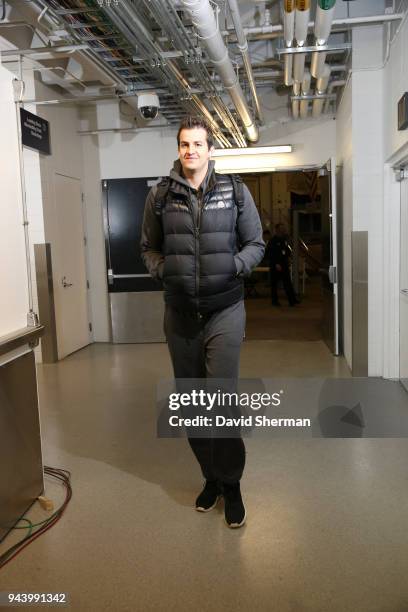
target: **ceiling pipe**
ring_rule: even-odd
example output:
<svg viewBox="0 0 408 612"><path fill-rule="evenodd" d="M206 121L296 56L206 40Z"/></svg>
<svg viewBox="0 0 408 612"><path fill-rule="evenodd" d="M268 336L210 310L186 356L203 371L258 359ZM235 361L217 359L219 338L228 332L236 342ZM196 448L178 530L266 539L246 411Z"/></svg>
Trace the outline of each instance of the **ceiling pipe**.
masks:
<svg viewBox="0 0 408 612"><path fill-rule="evenodd" d="M348 82L345 80L335 80L330 83L327 93L329 95L333 94L334 89L338 87L342 87ZM328 112L328 110L330 102L330 98L329 98L325 100L324 110L324 114Z"/></svg>
<svg viewBox="0 0 408 612"><path fill-rule="evenodd" d="M252 117L237 76L235 72L216 21L212 8L208 0L182 0L182 5L189 15L205 46L207 53L215 68L220 75L224 86L231 98L245 129L248 140L253 143L258 141L259 137L259 131Z"/></svg>
<svg viewBox="0 0 408 612"><path fill-rule="evenodd" d="M238 46L241 52L246 73L252 96L255 106L257 115L260 122L263 123L263 117L257 92L250 58L248 50L248 43L244 33L238 6L237 0L228 0L229 7L237 36Z"/></svg>
<svg viewBox="0 0 408 612"><path fill-rule="evenodd" d="M332 25L335 9L336 0L318 0L317 4L315 24L314 29L314 33L316 41L316 45L320 46L325 45L329 37ZM318 78L322 76L323 74L327 53L321 52L322 53L316 52L312 54L311 67L311 73L313 77Z"/></svg>
<svg viewBox="0 0 408 612"><path fill-rule="evenodd" d="M382 23L396 21L400 21L405 18L405 13L396 13L392 14L384 14L362 17L351 17L334 19L331 26L338 32L347 30L349 26L372 25L378 23ZM277 25L267 25L261 26L245 27L244 31L247 36L260 35L271 35L271 38L279 38L283 36L283 26L279 24ZM308 30L313 30L315 23L314 21L310 21L308 25ZM231 35L233 30L227 30L222 32L223 35Z"/></svg>
<svg viewBox="0 0 408 612"><path fill-rule="evenodd" d="M307 96L310 91L311 79L311 75L308 71L304 73L304 77L301 88L301 96ZM309 109L309 100L301 100L300 103L300 117L303 119L307 118Z"/></svg>
<svg viewBox="0 0 408 612"><path fill-rule="evenodd" d="M292 116L295 120L299 118L299 101L297 100L292 100Z"/></svg>
<svg viewBox="0 0 408 612"><path fill-rule="evenodd" d="M323 75L317 80L316 89L316 94L321 95L325 93L327 89L331 72L329 64L325 64L323 71ZM313 99L312 114L313 118L318 118L322 113L323 108L325 101L324 97L323 99Z"/></svg>
<svg viewBox="0 0 408 612"><path fill-rule="evenodd" d="M285 46L288 47L292 47L294 35L295 21L295 0L284 0L283 5L283 27ZM287 87L293 84L293 56L290 54L286 54L284 58L284 82Z"/></svg>
<svg viewBox="0 0 408 612"><path fill-rule="evenodd" d="M111 19L114 24L130 43L137 46L138 42L137 34L143 42L143 45L151 54L160 56L162 50L154 40L151 34L140 20L137 14L127 0L122 0L117 8L113 8L107 7L103 9L106 15ZM224 147L231 147L230 143L223 133L220 127L200 98L194 93L193 89L188 81L180 71L174 62L170 60L162 67L167 79L175 78L184 91L186 92L192 105L207 118L210 124L217 142Z"/></svg>
<svg viewBox="0 0 408 612"><path fill-rule="evenodd" d="M296 0L295 29L295 36L298 47L303 47L307 38L308 26L310 14L310 0ZM303 52L295 55L294 62L293 77L295 82L302 83L304 76L305 62L306 56Z"/></svg>

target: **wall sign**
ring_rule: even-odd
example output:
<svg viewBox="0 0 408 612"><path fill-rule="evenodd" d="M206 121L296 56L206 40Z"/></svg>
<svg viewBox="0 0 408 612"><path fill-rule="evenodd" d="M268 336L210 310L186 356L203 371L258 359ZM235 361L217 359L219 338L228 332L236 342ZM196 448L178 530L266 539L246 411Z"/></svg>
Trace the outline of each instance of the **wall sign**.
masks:
<svg viewBox="0 0 408 612"><path fill-rule="evenodd" d="M405 92L401 98L398 103L398 130L405 130L408 126L408 92Z"/></svg>
<svg viewBox="0 0 408 612"><path fill-rule="evenodd" d="M36 115L29 112L22 108L20 108L21 127L22 135L22 144L26 146L48 155L51 155L50 144L49 122Z"/></svg>

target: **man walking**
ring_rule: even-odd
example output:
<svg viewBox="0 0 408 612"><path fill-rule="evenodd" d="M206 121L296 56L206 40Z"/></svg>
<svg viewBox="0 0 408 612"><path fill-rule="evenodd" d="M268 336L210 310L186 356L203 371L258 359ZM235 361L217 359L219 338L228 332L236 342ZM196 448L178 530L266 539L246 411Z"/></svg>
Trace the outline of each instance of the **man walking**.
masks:
<svg viewBox="0 0 408 612"><path fill-rule="evenodd" d="M262 258L264 251L261 225L258 213L249 191L239 178L216 174L211 156L213 149L213 136L207 123L201 117L186 117L180 125L177 137L179 155L168 178L150 191L146 201L142 231L141 248L143 261L152 276L163 281L165 305L164 327L174 371L175 378L217 378L237 380L239 371L239 355L245 329L245 312L243 298L243 276L249 274ZM196 501L196 509L204 513L214 508L220 495L224 495L226 524L231 527L240 527L245 523L246 514L240 490L240 483L245 463L245 448L242 438L190 438L189 443L199 463L206 482Z"/></svg>

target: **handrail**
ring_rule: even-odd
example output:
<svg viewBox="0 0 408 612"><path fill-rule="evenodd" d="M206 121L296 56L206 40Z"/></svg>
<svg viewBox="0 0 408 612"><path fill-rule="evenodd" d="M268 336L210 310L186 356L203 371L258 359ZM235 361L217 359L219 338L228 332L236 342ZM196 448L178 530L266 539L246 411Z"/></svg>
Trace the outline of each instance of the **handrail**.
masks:
<svg viewBox="0 0 408 612"><path fill-rule="evenodd" d="M39 325L32 327L25 327L0 337L0 355L3 355L23 345L28 344L31 346L35 346L38 342L39 338L44 334L45 328L43 325Z"/></svg>

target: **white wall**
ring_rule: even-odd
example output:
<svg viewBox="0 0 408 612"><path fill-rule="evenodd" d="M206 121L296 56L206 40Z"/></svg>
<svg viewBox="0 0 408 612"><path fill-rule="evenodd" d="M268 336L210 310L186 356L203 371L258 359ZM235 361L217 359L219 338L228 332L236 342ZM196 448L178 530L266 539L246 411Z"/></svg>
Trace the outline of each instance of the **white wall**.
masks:
<svg viewBox="0 0 408 612"><path fill-rule="evenodd" d="M352 308L351 295L352 279L351 256L351 233L353 225L353 161L352 156L353 152L352 143L352 80L350 79L345 89L337 115L336 123L337 133L337 149L336 154L337 164L341 167L339 191L341 195L341 240L341 245L342 260L341 264L343 281L342 285L343 339L343 349L348 365L352 367Z"/></svg>
<svg viewBox="0 0 408 612"><path fill-rule="evenodd" d="M402 131L398 131L397 126L397 109L398 101L405 92L408 91L408 19L406 19L401 28L398 35L391 48L389 60L385 66L384 75L384 90L386 93L384 101L384 117L385 139L384 143L385 151L385 160L387 161L399 151L408 141L408 130Z"/></svg>
<svg viewBox="0 0 408 612"><path fill-rule="evenodd" d="M369 375L375 376L398 377L398 342L394 342L398 329L398 270L399 264L397 242L399 228L394 199L398 197L398 187L391 185L393 174L387 171L386 162L397 160L403 149L408 147L408 131L397 132L397 104L400 97L408 88L408 22L404 20L396 37L388 49L382 26L358 28L353 30L353 73L339 110L337 120L338 157L343 160L344 220L345 315L346 325L345 347L347 360L351 364L351 328L346 321L351 319L351 266L349 241L352 230L368 231L369 291L368 323L369 327ZM390 184L384 184L384 175Z"/></svg>
<svg viewBox="0 0 408 612"><path fill-rule="evenodd" d="M90 284L89 293L93 341L98 342L110 342L109 312L107 278L103 221L99 137L97 136L82 136L81 141L85 171L83 183L83 189L85 197L85 208L87 232L87 244L89 279ZM90 106L81 110L80 130L84 130L97 126L97 111L95 106Z"/></svg>
<svg viewBox="0 0 408 612"><path fill-rule="evenodd" d="M60 104L37 106L37 114L50 122L51 156L40 155L40 167L42 198L42 212L44 220L44 241L50 243L53 269L55 314L57 323L57 340L60 332L59 326L62 294L55 288L60 287L62 275L59 258L58 239L59 234L57 212L57 203L55 197L55 177L56 173L80 180L83 189L84 170L81 138L78 133L79 127L79 119L78 108L74 105L67 105ZM38 80L36 86L36 98L41 99L55 98L55 92Z"/></svg>
<svg viewBox="0 0 408 612"><path fill-rule="evenodd" d="M292 154L266 155L261 162L261 156L228 158L216 161L216 170L220 172L241 172L268 171L272 169L314 166L323 166L330 158L336 154L336 122L331 118L318 120L311 119L302 121L293 121L282 124L277 123L270 128L261 129L258 146L291 144L293 148Z"/></svg>
<svg viewBox="0 0 408 612"><path fill-rule="evenodd" d="M385 180L383 217L384 233L384 284L383 288L384 322L384 375L390 378L399 378L399 299L400 281L399 277L400 257L400 184L396 181L392 167L408 159L408 130L398 131L397 126L397 107L398 101L403 93L408 90L408 21L405 19L390 49L389 58L384 70L384 115L383 119L384 133L384 142Z"/></svg>
<svg viewBox="0 0 408 612"><path fill-rule="evenodd" d="M21 195L17 121L12 86L12 74L0 65L0 115L2 119L2 136L0 142L1 185L2 189L1 200L1 216L2 238L0 242L0 270L2 299L0 301L0 336L10 333L27 326L27 315L29 308L24 237Z"/></svg>
<svg viewBox="0 0 408 612"><path fill-rule="evenodd" d="M34 244L43 243L45 239L41 178L40 165L40 156L39 152L23 147L24 182L26 197L29 239L30 263L32 287L33 310L38 314L39 312L34 250ZM35 99L35 85L33 72L28 70L24 72L25 91L24 96L30 99ZM39 344L34 350L36 362L42 362L41 344L41 340ZM25 109L30 112L37 114L37 110L35 105L25 105Z"/></svg>
<svg viewBox="0 0 408 612"><path fill-rule="evenodd" d="M383 184L384 160L383 103L384 98L383 75L382 65L383 61L383 26L357 28L353 30L353 79L352 94L353 122L353 231L368 231L368 372L370 376L381 376L383 372L383 279L382 275L383 249L383 221L384 189Z"/></svg>

